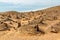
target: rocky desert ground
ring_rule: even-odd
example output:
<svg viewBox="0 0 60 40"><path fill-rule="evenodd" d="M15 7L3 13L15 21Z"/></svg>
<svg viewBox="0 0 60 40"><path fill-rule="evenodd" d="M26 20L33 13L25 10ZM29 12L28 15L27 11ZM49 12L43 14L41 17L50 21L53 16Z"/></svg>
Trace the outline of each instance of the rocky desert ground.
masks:
<svg viewBox="0 0 60 40"><path fill-rule="evenodd" d="M0 40L60 40L60 6L54 6L56 7L46 8L48 9L34 11L28 12L22 12L10 11L4 12L0 12Z"/></svg>

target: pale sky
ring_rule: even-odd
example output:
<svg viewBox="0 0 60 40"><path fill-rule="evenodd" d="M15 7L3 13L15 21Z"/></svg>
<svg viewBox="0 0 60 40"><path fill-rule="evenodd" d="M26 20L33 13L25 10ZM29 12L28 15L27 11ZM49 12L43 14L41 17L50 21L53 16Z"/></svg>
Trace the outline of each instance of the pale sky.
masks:
<svg viewBox="0 0 60 40"><path fill-rule="evenodd" d="M33 10L40 9L52 6L60 5L60 0L0 0L0 11L22 11Z"/></svg>

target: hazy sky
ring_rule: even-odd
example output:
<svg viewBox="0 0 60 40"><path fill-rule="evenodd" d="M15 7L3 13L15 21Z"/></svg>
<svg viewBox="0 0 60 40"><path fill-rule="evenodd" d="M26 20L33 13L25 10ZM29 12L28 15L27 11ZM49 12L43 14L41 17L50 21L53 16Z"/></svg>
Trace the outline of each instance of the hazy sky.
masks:
<svg viewBox="0 0 60 40"><path fill-rule="evenodd" d="M60 5L60 0L0 0L0 11L21 11L34 10L39 9L52 6L59 5Z"/></svg>

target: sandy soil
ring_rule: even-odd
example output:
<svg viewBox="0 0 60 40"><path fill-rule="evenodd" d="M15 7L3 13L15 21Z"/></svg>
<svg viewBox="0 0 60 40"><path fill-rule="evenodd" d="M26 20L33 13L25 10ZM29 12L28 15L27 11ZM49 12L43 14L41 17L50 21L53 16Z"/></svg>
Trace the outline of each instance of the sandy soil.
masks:
<svg viewBox="0 0 60 40"><path fill-rule="evenodd" d="M26 36L22 35L17 32L13 32L8 34L7 34L0 37L0 40L60 40L60 33L56 34L55 33L51 33L39 36Z"/></svg>

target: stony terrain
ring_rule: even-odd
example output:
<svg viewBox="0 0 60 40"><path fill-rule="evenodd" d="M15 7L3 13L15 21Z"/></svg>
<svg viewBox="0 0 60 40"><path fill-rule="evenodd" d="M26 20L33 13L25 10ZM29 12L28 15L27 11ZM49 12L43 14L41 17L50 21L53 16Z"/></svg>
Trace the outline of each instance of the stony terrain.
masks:
<svg viewBox="0 0 60 40"><path fill-rule="evenodd" d="M55 6L57 7L52 7L47 9L35 11L27 12L20 12L12 11L4 12L0 12L0 39L3 40L7 40L5 39L10 40L18 40L16 39L20 40L49 40L49 38L52 38L50 40L60 40L60 35L59 37L60 33L60 6ZM50 35L51 35L52 36L50 36ZM31 38L32 39L30 39L30 38Z"/></svg>

